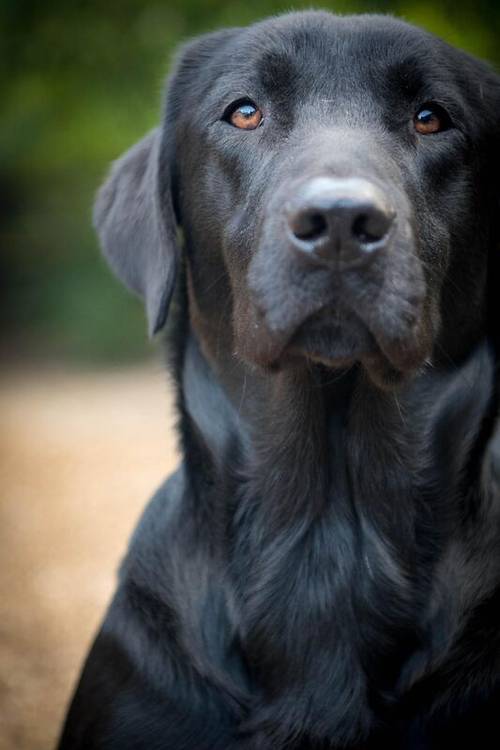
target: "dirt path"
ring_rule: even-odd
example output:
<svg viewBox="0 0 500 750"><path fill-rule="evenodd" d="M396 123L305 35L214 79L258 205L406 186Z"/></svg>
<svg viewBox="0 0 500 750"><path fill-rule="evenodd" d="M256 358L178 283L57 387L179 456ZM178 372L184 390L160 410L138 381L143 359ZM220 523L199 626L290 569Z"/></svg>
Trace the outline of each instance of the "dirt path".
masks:
<svg viewBox="0 0 500 750"><path fill-rule="evenodd" d="M25 372L2 375L0 385L0 750L46 750L54 745L64 710L84 655L113 589L115 571L129 534L147 498L177 462L171 400L165 376L159 366L155 369L132 369L101 373Z"/></svg>

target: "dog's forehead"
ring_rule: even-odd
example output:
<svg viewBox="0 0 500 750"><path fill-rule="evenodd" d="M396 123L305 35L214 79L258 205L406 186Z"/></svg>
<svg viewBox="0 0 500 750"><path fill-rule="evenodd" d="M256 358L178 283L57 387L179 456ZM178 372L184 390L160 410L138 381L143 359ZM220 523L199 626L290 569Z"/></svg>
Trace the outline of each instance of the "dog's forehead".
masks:
<svg viewBox="0 0 500 750"><path fill-rule="evenodd" d="M416 81L427 74L439 76L440 61L446 58L447 45L424 31L394 18L374 15L338 16L329 13L311 12L280 17L261 22L242 30L219 60L220 83L226 87L247 83L272 95L291 85L313 91L324 85L344 83L346 87L376 76L380 80L394 72L398 76Z"/></svg>
<svg viewBox="0 0 500 750"><path fill-rule="evenodd" d="M408 44L422 46L430 43L436 38L424 30L399 19L388 16L363 14L346 16L341 16L326 12L314 12L294 13L264 20L242 29L244 39L259 52L259 48L284 48L292 52L299 52L303 47L309 52L323 52L333 49L338 53L349 52L351 47L357 51L361 45L364 50L372 49L379 52L389 45L403 50Z"/></svg>

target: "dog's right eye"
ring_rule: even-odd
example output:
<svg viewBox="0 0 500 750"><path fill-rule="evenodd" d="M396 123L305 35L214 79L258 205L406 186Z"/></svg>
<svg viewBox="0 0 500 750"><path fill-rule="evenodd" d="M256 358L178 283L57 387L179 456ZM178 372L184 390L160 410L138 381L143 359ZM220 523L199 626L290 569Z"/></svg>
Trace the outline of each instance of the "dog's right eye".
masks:
<svg viewBox="0 0 500 750"><path fill-rule="evenodd" d="M226 110L222 119L226 121L233 126L240 129L249 130L255 129L261 125L263 121L263 115L261 110L250 100L240 100L231 104Z"/></svg>

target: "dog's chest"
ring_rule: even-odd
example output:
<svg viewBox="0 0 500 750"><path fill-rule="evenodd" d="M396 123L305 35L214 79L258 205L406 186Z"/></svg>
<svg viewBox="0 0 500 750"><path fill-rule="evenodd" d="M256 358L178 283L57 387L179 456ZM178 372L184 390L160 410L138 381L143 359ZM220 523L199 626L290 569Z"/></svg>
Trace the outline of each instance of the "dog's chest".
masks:
<svg viewBox="0 0 500 750"><path fill-rule="evenodd" d="M380 697L393 691L402 667L416 648L414 598L400 561L388 543L366 519L354 520L347 506L340 513L339 503L331 505L331 512L307 528L298 523L262 546L259 553L250 549L240 591L242 606L242 644L256 690L263 699L255 718L257 725L271 726L278 736L306 732L314 738L335 737L340 742L350 742L369 733L373 719L372 708L374 693Z"/></svg>

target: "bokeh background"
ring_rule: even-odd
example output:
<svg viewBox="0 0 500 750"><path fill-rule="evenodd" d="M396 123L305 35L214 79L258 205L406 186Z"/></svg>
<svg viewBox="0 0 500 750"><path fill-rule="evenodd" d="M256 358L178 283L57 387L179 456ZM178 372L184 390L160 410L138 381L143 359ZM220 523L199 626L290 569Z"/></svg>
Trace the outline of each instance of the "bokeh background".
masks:
<svg viewBox="0 0 500 750"><path fill-rule="evenodd" d="M129 534L145 499L177 461L170 391L157 348L146 340L142 306L113 280L100 257L91 225L91 199L110 162L157 122L162 86L173 48L191 35L223 26L245 24L272 13L311 6L311 2L196 0L45 0L0 0L0 275L2 310L0 401L0 750L39 750L53 746L77 670L112 591L115 570ZM318 2L317 6L341 12L391 12L428 29L467 50L500 66L500 2L496 0L392 0Z"/></svg>

